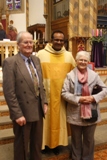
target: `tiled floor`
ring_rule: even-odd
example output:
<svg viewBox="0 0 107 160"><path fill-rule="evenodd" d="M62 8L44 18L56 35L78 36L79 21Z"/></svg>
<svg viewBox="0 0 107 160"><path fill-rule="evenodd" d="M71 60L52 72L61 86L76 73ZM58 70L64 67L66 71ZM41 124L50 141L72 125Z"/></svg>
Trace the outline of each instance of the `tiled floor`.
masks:
<svg viewBox="0 0 107 160"><path fill-rule="evenodd" d="M94 156L94 160L107 160L107 149L103 150L100 151L96 152L95 152Z"/></svg>
<svg viewBox="0 0 107 160"><path fill-rule="evenodd" d="M8 146L7 144L4 148L1 144L0 149L0 160L8 160L6 159L11 160L13 160L13 144L8 144ZM94 160L107 160L107 149L103 149L105 150L98 151L97 150L94 154ZM48 159L46 155L43 155L43 156L42 160L59 160L57 159L62 160L63 160L63 158L66 160L71 160L67 158L67 155L68 154L65 154L61 155L56 158L56 156L55 156L51 154L50 153L51 157L50 155ZM67 151L64 152L67 153ZM66 158L64 158L65 156Z"/></svg>
<svg viewBox="0 0 107 160"><path fill-rule="evenodd" d="M107 149L103 149L105 150L98 151L97 150L94 154L94 160L107 160ZM57 156L52 156L49 158L47 157L46 159L46 157L42 159L45 160L71 160L73 159L69 159L67 155L66 154L64 155L64 154L59 156L55 157Z"/></svg>

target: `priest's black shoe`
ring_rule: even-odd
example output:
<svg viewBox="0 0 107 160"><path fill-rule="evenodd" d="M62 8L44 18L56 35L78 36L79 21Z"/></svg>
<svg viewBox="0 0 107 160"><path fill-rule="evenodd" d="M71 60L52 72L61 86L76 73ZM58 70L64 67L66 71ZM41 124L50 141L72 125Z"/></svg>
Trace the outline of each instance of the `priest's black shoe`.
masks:
<svg viewBox="0 0 107 160"><path fill-rule="evenodd" d="M44 154L48 154L50 152L50 148L47 146L45 146L45 149L41 150L41 153Z"/></svg>
<svg viewBox="0 0 107 160"><path fill-rule="evenodd" d="M53 149L53 153L56 155L58 155L60 152L59 148L57 147Z"/></svg>

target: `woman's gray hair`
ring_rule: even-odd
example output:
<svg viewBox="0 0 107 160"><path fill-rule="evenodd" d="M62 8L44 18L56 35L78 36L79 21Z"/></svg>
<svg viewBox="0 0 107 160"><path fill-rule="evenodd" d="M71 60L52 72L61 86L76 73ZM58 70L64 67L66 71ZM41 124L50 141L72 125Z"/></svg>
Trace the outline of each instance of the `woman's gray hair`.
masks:
<svg viewBox="0 0 107 160"><path fill-rule="evenodd" d="M90 60L90 53L86 51L81 51L77 52L75 60L76 58L76 60L80 59L81 56L84 56L89 62Z"/></svg>
<svg viewBox="0 0 107 160"><path fill-rule="evenodd" d="M33 39L33 38L32 34L26 31L22 31L18 33L17 38L18 39L16 39L18 44L22 41L23 37L24 34L28 34L31 35L32 39Z"/></svg>

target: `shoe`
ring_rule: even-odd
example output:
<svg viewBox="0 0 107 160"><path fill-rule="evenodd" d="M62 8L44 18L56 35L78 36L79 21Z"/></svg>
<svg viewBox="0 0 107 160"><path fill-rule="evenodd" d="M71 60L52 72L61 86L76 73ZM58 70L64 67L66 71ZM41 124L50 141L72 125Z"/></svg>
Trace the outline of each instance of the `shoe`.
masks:
<svg viewBox="0 0 107 160"><path fill-rule="evenodd" d="M46 154L47 153L45 149L41 150L42 155L43 154Z"/></svg>
<svg viewBox="0 0 107 160"><path fill-rule="evenodd" d="M56 155L59 155L60 151L58 147L57 147L53 149L53 153Z"/></svg>
<svg viewBox="0 0 107 160"><path fill-rule="evenodd" d="M41 150L41 153L44 154L48 154L50 150L48 146L47 147L46 145L44 150Z"/></svg>

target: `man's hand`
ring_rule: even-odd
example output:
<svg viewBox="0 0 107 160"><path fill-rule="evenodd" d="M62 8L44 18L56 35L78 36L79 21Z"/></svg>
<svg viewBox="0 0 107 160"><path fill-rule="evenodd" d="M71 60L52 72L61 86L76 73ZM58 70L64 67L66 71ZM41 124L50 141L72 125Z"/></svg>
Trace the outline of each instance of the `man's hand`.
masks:
<svg viewBox="0 0 107 160"><path fill-rule="evenodd" d="M46 114L48 109L48 105L46 104L44 104L44 114Z"/></svg>
<svg viewBox="0 0 107 160"><path fill-rule="evenodd" d="M26 124L26 120L24 116L21 117L17 119L16 118L16 123L17 123L21 126L25 125Z"/></svg>

